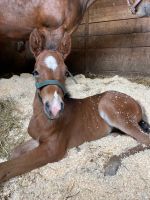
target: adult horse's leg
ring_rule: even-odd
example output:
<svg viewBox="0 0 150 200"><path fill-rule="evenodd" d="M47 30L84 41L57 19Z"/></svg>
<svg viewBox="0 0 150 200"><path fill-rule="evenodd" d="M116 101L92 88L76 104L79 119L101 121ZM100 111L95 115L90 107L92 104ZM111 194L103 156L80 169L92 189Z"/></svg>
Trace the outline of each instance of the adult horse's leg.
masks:
<svg viewBox="0 0 150 200"><path fill-rule="evenodd" d="M133 15L134 14L136 13L136 8L140 3L142 0L137 0L132 4L131 0L127 0L127 3L130 8L130 9Z"/></svg>
<svg viewBox="0 0 150 200"><path fill-rule="evenodd" d="M88 0L87 7L88 8L96 1L98 0Z"/></svg>

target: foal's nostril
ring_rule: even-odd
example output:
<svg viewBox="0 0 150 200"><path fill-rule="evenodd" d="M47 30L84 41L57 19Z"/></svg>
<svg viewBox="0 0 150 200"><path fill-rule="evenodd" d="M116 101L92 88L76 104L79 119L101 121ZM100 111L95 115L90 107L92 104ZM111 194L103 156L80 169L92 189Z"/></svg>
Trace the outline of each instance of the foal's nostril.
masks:
<svg viewBox="0 0 150 200"><path fill-rule="evenodd" d="M61 111L65 110L64 109L64 103L61 102Z"/></svg>
<svg viewBox="0 0 150 200"><path fill-rule="evenodd" d="M50 104L49 106L49 102L46 102L45 105L46 110L49 110Z"/></svg>

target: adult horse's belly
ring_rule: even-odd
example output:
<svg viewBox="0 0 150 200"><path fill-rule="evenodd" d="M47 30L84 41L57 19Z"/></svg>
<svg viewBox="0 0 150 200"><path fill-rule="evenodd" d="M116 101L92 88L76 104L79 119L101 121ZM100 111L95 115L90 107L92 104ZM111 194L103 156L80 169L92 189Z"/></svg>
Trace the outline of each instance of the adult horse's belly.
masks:
<svg viewBox="0 0 150 200"><path fill-rule="evenodd" d="M2 39L4 38L17 39L15 40L20 39L27 39L27 38L31 32L33 28L28 26L22 27L17 26L16 24L10 23L11 24L7 23L7 25L0 23L0 38Z"/></svg>

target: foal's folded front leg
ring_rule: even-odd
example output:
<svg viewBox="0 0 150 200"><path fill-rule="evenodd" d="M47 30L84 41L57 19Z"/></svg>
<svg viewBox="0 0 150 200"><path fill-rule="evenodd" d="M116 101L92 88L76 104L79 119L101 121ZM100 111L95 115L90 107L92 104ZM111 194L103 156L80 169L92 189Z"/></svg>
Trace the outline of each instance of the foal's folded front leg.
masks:
<svg viewBox="0 0 150 200"><path fill-rule="evenodd" d="M43 143L38 147L26 153L21 156L11 160L4 162L0 164L0 182L2 182L6 181L11 178L22 174L30 171L37 168L42 166L50 162L54 162L59 160L60 158L60 157L57 151L51 150L50 146L47 144Z"/></svg>
<svg viewBox="0 0 150 200"><path fill-rule="evenodd" d="M13 150L11 153L10 158L11 159L17 158L18 157L25 153L28 153L26 152L30 151L39 146L39 142L37 140L31 139L22 144L18 146L14 149Z"/></svg>

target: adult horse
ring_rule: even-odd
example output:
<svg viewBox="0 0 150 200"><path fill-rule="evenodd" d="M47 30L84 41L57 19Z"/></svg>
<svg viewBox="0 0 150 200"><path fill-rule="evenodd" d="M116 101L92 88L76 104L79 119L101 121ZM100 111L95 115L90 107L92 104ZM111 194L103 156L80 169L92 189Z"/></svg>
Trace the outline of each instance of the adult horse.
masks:
<svg viewBox="0 0 150 200"><path fill-rule="evenodd" d="M62 45L70 45L70 40L71 42L70 36L80 23L86 10L95 0L47 0L11 0L13 1L5 0L0 0L0 37L1 39L5 38L9 38L13 40L21 40L25 41L29 39L30 33L36 28L41 36L42 35L44 42L44 48L55 50L62 49ZM65 58L69 52L64 52Z"/></svg>
<svg viewBox="0 0 150 200"><path fill-rule="evenodd" d="M65 57L70 53L66 51L65 46L71 45L71 41L70 36L73 33L80 23L83 17L85 12L95 0L35 0L11 0L13 1L5 0L0 0L0 37L1 39L5 38L9 38L13 40L21 41L25 41L29 39L30 34L36 27L36 31L43 37L43 47L47 49L58 50L63 51L64 57ZM126 0L133 11L139 4L142 0L136 0L134 4L131 4L131 0ZM34 39L36 40L36 35Z"/></svg>

